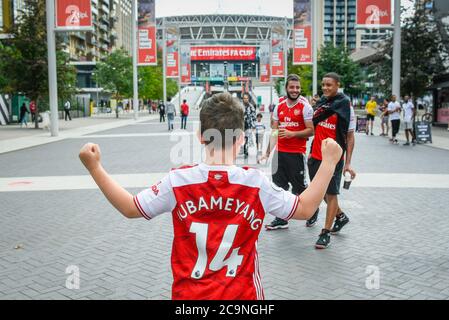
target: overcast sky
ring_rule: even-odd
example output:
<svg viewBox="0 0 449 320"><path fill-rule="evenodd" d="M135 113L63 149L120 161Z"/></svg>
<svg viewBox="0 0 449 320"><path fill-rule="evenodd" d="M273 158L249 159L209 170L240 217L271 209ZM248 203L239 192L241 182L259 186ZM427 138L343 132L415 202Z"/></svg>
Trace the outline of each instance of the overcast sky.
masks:
<svg viewBox="0 0 449 320"><path fill-rule="evenodd" d="M156 0L156 17L198 14L236 14L259 15L278 16L283 17L285 16L292 17L293 0Z"/></svg>
<svg viewBox="0 0 449 320"><path fill-rule="evenodd" d="M258 15L277 16L282 17L286 16L290 18L293 16L293 0L156 0L156 17L202 14L237 14ZM401 4L404 6L409 6L414 0L401 0Z"/></svg>

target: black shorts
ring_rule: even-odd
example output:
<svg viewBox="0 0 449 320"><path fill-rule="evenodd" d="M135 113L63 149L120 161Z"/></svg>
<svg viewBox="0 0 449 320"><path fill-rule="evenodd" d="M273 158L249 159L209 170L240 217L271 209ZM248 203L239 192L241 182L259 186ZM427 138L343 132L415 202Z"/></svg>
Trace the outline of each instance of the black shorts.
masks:
<svg viewBox="0 0 449 320"><path fill-rule="evenodd" d="M289 182L292 186L292 194L298 195L304 191L306 187L305 174L305 155L300 153L293 153L281 152L275 151L273 158L272 173L272 179L275 184L285 190L289 190Z"/></svg>
<svg viewBox="0 0 449 320"><path fill-rule="evenodd" d="M367 114L367 121L371 120L374 121L375 120L375 116L370 114Z"/></svg>
<svg viewBox="0 0 449 320"><path fill-rule="evenodd" d="M340 160L336 166L333 176L331 180L327 189L326 194L333 195L338 195L339 193L341 183L341 179L343 171L344 161ZM321 163L321 160L318 160L313 158L309 158L308 161L308 167L310 180L314 180L313 179L317 172Z"/></svg>

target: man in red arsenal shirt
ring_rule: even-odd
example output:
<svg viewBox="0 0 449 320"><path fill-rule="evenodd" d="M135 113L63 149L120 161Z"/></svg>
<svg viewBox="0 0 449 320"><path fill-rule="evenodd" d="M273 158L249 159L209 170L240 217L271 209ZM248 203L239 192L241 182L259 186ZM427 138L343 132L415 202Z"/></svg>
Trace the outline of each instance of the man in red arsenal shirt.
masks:
<svg viewBox="0 0 449 320"><path fill-rule="evenodd" d="M327 206L325 225L320 234L318 240L314 246L318 249L322 249L327 248L330 242L330 233L336 234L349 222L349 218L339 208L337 195L339 194L342 174L346 172L350 173L352 179L356 177L356 173L351 166L351 162L355 141L354 137L355 121L354 111L347 96L338 92L340 85L340 76L335 73L328 73L323 78L322 82L323 98L317 102L313 118L313 122L315 126L315 135L313 140L309 157L308 164L310 179L313 180L316 172L321 163L322 157L320 146L323 140L330 138L334 139L342 148L346 154L345 162L343 156L335 168L334 174L327 188L325 199ZM317 221L317 212L312 218L308 220L307 224L312 225Z"/></svg>
<svg viewBox="0 0 449 320"><path fill-rule="evenodd" d="M171 212L173 221L174 233L171 261L173 276L172 299L264 299L264 294L260 276L257 249L257 242L265 214L269 213L286 220L291 219L308 219L314 212L324 196L326 187L330 180L335 166L342 154L341 149L333 139L327 139L322 144L323 160L313 182L299 197L271 184L266 176L259 170L248 168L241 168L234 165L238 153L244 142L244 120L243 109L239 101L226 92L212 96L203 102L200 114L201 129L199 134L201 143L206 144L206 161L198 165L188 166L173 170L158 183L134 196L113 181L101 165L99 146L88 142L80 151L80 158L107 199L127 218L136 218L143 217L150 220L164 213Z"/></svg>
<svg viewBox="0 0 449 320"><path fill-rule="evenodd" d="M183 105L182 103L180 109L181 117L181 129L186 129L187 118L189 114L189 107L187 103L187 100L184 99L183 101Z"/></svg>
<svg viewBox="0 0 449 320"><path fill-rule="evenodd" d="M278 186L285 190L289 190L289 182L292 186L292 193L298 195L306 189L305 174L305 158L307 138L313 135L314 131L312 119L313 115L313 110L307 99L300 95L301 89L299 75L292 74L287 77L286 88L287 98L282 100L276 107L273 112L272 119L272 128L274 133L278 133L277 137L271 137L270 142L266 154L262 159L267 159L277 143L276 151L273 157L272 174L272 181ZM288 228L288 222L278 217L277 217L269 224L265 226L267 230L285 229Z"/></svg>

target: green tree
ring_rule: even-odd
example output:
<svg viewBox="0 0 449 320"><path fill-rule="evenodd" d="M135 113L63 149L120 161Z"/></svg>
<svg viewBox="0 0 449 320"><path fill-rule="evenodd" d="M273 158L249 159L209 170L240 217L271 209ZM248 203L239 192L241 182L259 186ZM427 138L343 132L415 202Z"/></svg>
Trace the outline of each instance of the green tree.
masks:
<svg viewBox="0 0 449 320"><path fill-rule="evenodd" d="M356 63L350 58L350 54L346 47L340 46L335 47L330 42L322 46L319 52L318 63L318 79L322 79L325 74L331 72L335 72L341 76L341 85L347 95L357 95L366 88L361 84L362 76L362 71L360 65Z"/></svg>
<svg viewBox="0 0 449 320"><path fill-rule="evenodd" d="M319 50L318 65L318 82L327 72L337 72L342 78L342 86L347 94L356 94L365 88L360 86L361 78L361 67L350 59L349 51L343 47L335 47L331 44L327 44ZM290 49L288 56L288 73L290 74L294 73L299 75L301 79L302 95L311 97L313 88L313 69L312 65L293 65L292 60L292 52ZM282 79L279 79L276 83L276 87L278 94L281 92L280 87ZM320 85L318 85L318 90L320 93Z"/></svg>
<svg viewBox="0 0 449 320"><path fill-rule="evenodd" d="M133 88L133 80L132 59L122 48L114 51L101 62L97 63L95 75L95 80L98 85L112 92L113 97L116 99L121 99L132 96Z"/></svg>
<svg viewBox="0 0 449 320"><path fill-rule="evenodd" d="M404 95L408 94L417 97L422 96L428 89L432 82L434 76L438 75L445 69L441 58L448 55L448 48L443 42L440 34L433 18L423 9L418 9L413 16L407 17L403 22L401 29L401 94ZM387 96L391 95L392 89L392 62L391 58L393 55L393 37L389 37L386 41L381 54L384 58L379 60L374 64L373 69L379 80L376 84L379 90L384 92Z"/></svg>
<svg viewBox="0 0 449 320"><path fill-rule="evenodd" d="M24 9L20 11L18 22L12 29L7 31L14 36L10 39L4 40L4 45L0 47L0 71L4 78L0 84L2 91L12 93L20 93L37 102L38 112L43 110L43 106L48 102L48 77L46 20L45 7L45 1L35 0L24 0ZM68 96L74 92L76 77L75 68L68 63L68 55L61 51L61 45L58 41L56 44L57 54L57 67L58 91L64 96ZM35 127L38 128L38 117L36 117Z"/></svg>
<svg viewBox="0 0 449 320"><path fill-rule="evenodd" d="M162 53L160 50L158 53L158 66L139 67L139 97L144 99L161 100L163 99L163 86ZM176 81L172 79L167 79L167 96L174 96L178 90L178 86Z"/></svg>

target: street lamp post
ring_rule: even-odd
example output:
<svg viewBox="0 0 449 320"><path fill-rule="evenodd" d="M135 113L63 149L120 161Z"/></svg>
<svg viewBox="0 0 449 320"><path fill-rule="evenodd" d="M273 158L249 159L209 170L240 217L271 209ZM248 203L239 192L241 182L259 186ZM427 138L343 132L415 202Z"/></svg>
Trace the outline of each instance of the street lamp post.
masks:
<svg viewBox="0 0 449 320"><path fill-rule="evenodd" d="M138 110L139 106L138 97L138 79L137 56L137 10L136 1L132 1L132 39L133 61L133 102L134 116L134 120L138 120Z"/></svg>
<svg viewBox="0 0 449 320"><path fill-rule="evenodd" d="M165 105L167 97L166 80L166 36L165 21L165 17L163 17L162 20L162 40L163 44L162 49L163 50L162 57L163 86L163 104ZM180 62L179 55L180 53L178 49L178 51L178 65Z"/></svg>
<svg viewBox="0 0 449 320"><path fill-rule="evenodd" d="M59 134L59 126L57 94L57 82L56 59L56 48L55 41L54 22L55 12L54 5L54 1L50 0L46 0L46 9L47 31L47 41L48 63L48 76L49 96L51 125L50 128L51 132L51 136L57 137Z"/></svg>
<svg viewBox="0 0 449 320"><path fill-rule="evenodd" d="M397 98L400 102L400 90L401 68L401 9L400 0L394 0L394 24L393 47L393 64L392 71L393 69L392 80L392 92Z"/></svg>
<svg viewBox="0 0 449 320"><path fill-rule="evenodd" d="M318 27L319 11L319 7L317 3L317 1L312 1L312 25L313 43L312 47L313 53L312 51L313 69L313 89L312 91L313 95L316 95L318 91L318 75L317 68L318 46Z"/></svg>

